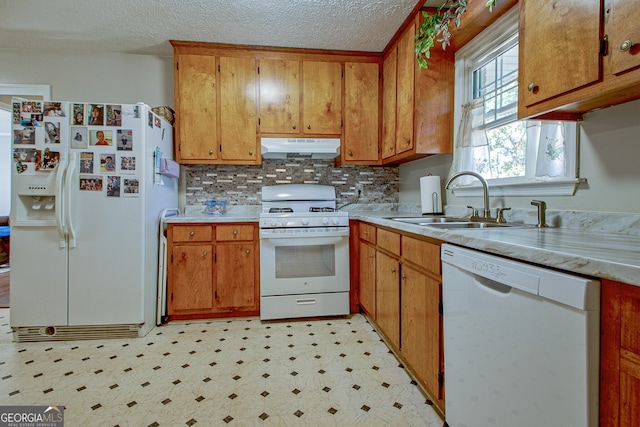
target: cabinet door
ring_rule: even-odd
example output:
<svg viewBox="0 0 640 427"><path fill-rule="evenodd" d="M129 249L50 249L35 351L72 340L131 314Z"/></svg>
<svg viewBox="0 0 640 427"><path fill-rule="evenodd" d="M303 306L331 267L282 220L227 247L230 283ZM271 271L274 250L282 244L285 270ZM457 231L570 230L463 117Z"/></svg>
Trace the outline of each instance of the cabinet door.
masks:
<svg viewBox="0 0 640 427"><path fill-rule="evenodd" d="M359 298L361 306L374 321L376 318L376 274L376 251L374 246L361 242L360 245L360 275Z"/></svg>
<svg viewBox="0 0 640 427"><path fill-rule="evenodd" d="M259 153L257 149L257 115L256 60L252 58L234 57L221 57L219 70L220 78L220 159L226 161L241 161L245 164L257 163L259 159Z"/></svg>
<svg viewBox="0 0 640 427"><path fill-rule="evenodd" d="M213 309L213 246L209 244L198 244L196 245L174 245L171 254L171 276L169 284L168 311L169 315L187 312L207 312Z"/></svg>
<svg viewBox="0 0 640 427"><path fill-rule="evenodd" d="M254 243L239 243L237 244L218 244L216 251L216 287L215 294L216 308L223 311L230 310L238 311L257 310L258 306L258 300L256 284L256 252Z"/></svg>
<svg viewBox="0 0 640 427"><path fill-rule="evenodd" d="M407 28L398 42L397 65L397 104L396 127L396 144L395 151L397 155L414 147L414 94L416 66L414 48L415 22Z"/></svg>
<svg viewBox="0 0 640 427"><path fill-rule="evenodd" d="M341 127L342 113L341 98L342 86L341 82L342 68L340 63L305 61L303 65L303 132L307 134L327 134L340 135L342 131Z"/></svg>
<svg viewBox="0 0 640 427"><path fill-rule="evenodd" d="M200 55L180 54L177 58L176 82L177 138L177 161L206 160L217 160L217 127L216 104L217 100L216 75L216 61L214 56Z"/></svg>
<svg viewBox="0 0 640 427"><path fill-rule="evenodd" d="M396 86L397 48L396 46L383 61L383 77L382 110L382 159L395 155L396 151Z"/></svg>
<svg viewBox="0 0 640 427"><path fill-rule="evenodd" d="M402 292L401 319L402 331L401 352L417 377L423 383L434 398L443 399L443 394L440 384L442 355L441 346L441 318L439 310L441 282L403 264L401 280Z"/></svg>
<svg viewBox="0 0 640 427"><path fill-rule="evenodd" d="M275 60L261 59L259 77L260 85L260 129L262 133L299 133L300 87L300 62L296 61Z"/></svg>
<svg viewBox="0 0 640 427"><path fill-rule="evenodd" d="M377 280L376 289L376 320L378 325L393 346L397 349L399 348L400 318L399 264L398 260L378 251L376 255L376 276Z"/></svg>
<svg viewBox="0 0 640 427"><path fill-rule="evenodd" d="M610 21L609 43L609 50L611 57L612 74L617 74L622 73L636 67L640 66L640 6L637 1L629 0L612 0L612 4Z"/></svg>
<svg viewBox="0 0 640 427"><path fill-rule="evenodd" d="M603 279L601 290L601 298L600 393L600 425L604 427L616 427L621 426L628 427L640 425L640 287Z"/></svg>
<svg viewBox="0 0 640 427"><path fill-rule="evenodd" d="M379 65L375 63L345 63L345 119L343 160L347 162L352 161L360 161L377 162L379 149L379 128L378 123L379 111Z"/></svg>
<svg viewBox="0 0 640 427"><path fill-rule="evenodd" d="M520 20L519 25L519 111L524 111L524 106L529 106L586 85L596 82L601 79L600 54L601 25L600 0L526 1L519 1Z"/></svg>

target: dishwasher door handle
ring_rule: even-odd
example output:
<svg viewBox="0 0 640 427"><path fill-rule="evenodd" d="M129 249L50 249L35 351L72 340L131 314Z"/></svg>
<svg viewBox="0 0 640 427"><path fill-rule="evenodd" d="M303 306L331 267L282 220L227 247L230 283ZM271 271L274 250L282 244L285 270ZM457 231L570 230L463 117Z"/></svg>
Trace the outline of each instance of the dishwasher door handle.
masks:
<svg viewBox="0 0 640 427"><path fill-rule="evenodd" d="M474 275L474 281L476 285L484 290L493 294L500 297L504 297L509 295L513 289L513 287L507 285L487 278L482 276Z"/></svg>

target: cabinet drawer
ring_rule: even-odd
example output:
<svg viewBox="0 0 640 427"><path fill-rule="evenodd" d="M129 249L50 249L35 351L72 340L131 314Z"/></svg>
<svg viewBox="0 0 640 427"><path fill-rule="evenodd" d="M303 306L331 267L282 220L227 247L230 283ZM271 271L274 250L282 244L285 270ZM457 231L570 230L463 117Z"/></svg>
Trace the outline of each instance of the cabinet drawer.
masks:
<svg viewBox="0 0 640 427"><path fill-rule="evenodd" d="M233 224L235 225L218 225L216 228L216 241L243 241L247 240L250 241L254 240L254 225L249 224L243 225Z"/></svg>
<svg viewBox="0 0 640 427"><path fill-rule="evenodd" d="M411 237L403 236L402 241L402 253L405 260L423 268L438 275L441 275L440 252L440 245L419 240Z"/></svg>
<svg viewBox="0 0 640 427"><path fill-rule="evenodd" d="M360 239L367 241L373 244L377 243L376 242L376 227L372 225L361 222L359 227Z"/></svg>
<svg viewBox="0 0 640 427"><path fill-rule="evenodd" d="M208 225L173 225L172 230L173 236L172 240L175 242L197 242L212 241L212 227Z"/></svg>
<svg viewBox="0 0 640 427"><path fill-rule="evenodd" d="M378 229L377 234L377 240L378 248L385 250L399 256L400 254L400 234L386 230L382 229Z"/></svg>

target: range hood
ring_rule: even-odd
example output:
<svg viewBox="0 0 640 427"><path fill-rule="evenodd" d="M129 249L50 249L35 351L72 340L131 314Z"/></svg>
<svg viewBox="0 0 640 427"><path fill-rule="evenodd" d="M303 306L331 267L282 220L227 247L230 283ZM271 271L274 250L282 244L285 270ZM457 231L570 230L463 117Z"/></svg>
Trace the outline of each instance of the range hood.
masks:
<svg viewBox="0 0 640 427"><path fill-rule="evenodd" d="M285 159L291 157L305 157L315 159L333 159L339 155L340 145L340 138L261 138L261 145L262 157L265 159Z"/></svg>

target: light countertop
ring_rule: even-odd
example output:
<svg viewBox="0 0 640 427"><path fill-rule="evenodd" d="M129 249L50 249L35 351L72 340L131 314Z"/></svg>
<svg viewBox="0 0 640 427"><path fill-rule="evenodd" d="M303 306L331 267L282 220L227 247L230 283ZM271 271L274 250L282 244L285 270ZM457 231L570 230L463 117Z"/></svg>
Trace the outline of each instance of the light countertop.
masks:
<svg viewBox="0 0 640 427"><path fill-rule="evenodd" d="M391 210L350 210L350 219L360 220L410 233L429 237L466 247L579 274L609 279L640 286L640 235L610 232L577 228L495 228L446 230L400 222L388 219L395 216L420 216L414 212L407 212ZM228 206L227 214L220 216L210 216L202 211L198 211L166 219L166 223L233 222L255 222L259 220L260 206Z"/></svg>

